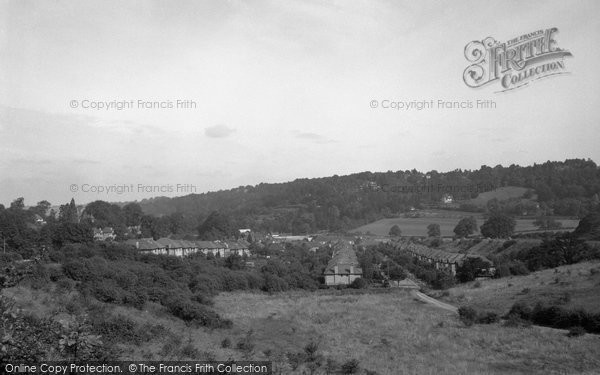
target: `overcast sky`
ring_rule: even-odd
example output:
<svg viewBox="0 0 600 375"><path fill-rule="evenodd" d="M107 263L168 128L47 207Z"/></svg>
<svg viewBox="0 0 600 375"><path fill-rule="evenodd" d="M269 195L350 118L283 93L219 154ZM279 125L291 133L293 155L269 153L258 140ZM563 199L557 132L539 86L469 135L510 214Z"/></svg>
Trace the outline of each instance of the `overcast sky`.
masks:
<svg viewBox="0 0 600 375"><path fill-rule="evenodd" d="M0 203L6 204L22 195L30 206L43 199L59 205L74 197L78 204L95 200L124 201L182 193L158 194L145 193L101 194L80 191L84 185L162 185L191 184L200 192L268 182L283 182L299 178L349 174L362 171L475 169L483 165L522 165L569 158L590 158L600 163L600 77L598 45L600 38L599 1L291 1L48 1L0 0ZM574 55L564 61L570 73L537 81L522 89L497 94L498 83L474 90L463 83L462 73L469 64L464 56L465 44L491 36L502 42L536 30L558 27L557 44ZM370 107L370 101L440 100L458 101L494 100L498 108L485 110L465 109L406 111ZM196 108L137 109L138 100L173 102L190 99L198 104ZM82 107L84 103L134 100L134 108L102 110ZM69 191L74 183L79 191Z"/></svg>

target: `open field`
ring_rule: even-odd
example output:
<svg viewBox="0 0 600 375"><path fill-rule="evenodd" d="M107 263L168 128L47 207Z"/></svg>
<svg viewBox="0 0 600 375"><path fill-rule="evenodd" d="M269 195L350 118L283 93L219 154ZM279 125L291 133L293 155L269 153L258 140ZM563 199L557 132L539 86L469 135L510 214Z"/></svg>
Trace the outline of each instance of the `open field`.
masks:
<svg viewBox="0 0 600 375"><path fill-rule="evenodd" d="M569 339L563 331L537 327L527 328L507 328L499 324L464 327L458 320L456 314L415 300L409 293L401 290L389 290L383 293L356 293L334 290L313 292L291 292L272 295L245 292L220 294L215 301L215 307L220 314L233 321L232 329L217 329L191 328L153 304L149 304L141 311L132 308L109 306L111 314L124 316L141 324L159 325L169 332L139 345L118 345L125 359L189 359L212 360L240 359L269 360L274 362L275 374L302 374L307 365L301 362L295 371L290 360L312 341L318 344L317 354L321 361L316 374L325 374L325 362L333 360L338 366L352 359L357 359L362 375L368 370L378 374L594 374L600 369L600 337L594 334ZM69 301L50 298L47 293L20 287L3 291L15 297L24 308L51 315L56 312L65 318L64 305ZM231 347L224 348L222 342L228 338ZM244 349L236 349L240 342L245 342Z"/></svg>
<svg viewBox="0 0 600 375"><path fill-rule="evenodd" d="M523 187L509 186L504 187L500 187L494 190L486 192L479 193L477 197L460 203L472 204L481 207L486 207L488 201L495 198L501 201L517 198L521 198L529 189Z"/></svg>
<svg viewBox="0 0 600 375"><path fill-rule="evenodd" d="M454 228L462 217L473 216L476 218L479 227L483 224L484 220L481 214L457 211L428 210L426 211L420 211L425 217L409 218L402 217L382 219L354 229L352 232L371 233L375 235L388 235L390 228L394 225L398 225L402 232L402 236L427 236L427 225L434 223L440 224L441 236L454 236ZM533 231L538 229L533 223L535 219L516 219L516 232ZM558 219L562 224L564 230L574 229L578 224L578 220L566 219Z"/></svg>
<svg viewBox="0 0 600 375"><path fill-rule="evenodd" d="M447 291L450 295L442 297L443 292L436 293L437 298L457 306L464 305L470 305L480 309L492 310L502 314L506 313L515 302L522 301L548 301L571 308L581 307L588 311L600 313L600 261L594 261L559 267L555 269L542 270L525 276L513 276L504 278L484 280L462 284Z"/></svg>

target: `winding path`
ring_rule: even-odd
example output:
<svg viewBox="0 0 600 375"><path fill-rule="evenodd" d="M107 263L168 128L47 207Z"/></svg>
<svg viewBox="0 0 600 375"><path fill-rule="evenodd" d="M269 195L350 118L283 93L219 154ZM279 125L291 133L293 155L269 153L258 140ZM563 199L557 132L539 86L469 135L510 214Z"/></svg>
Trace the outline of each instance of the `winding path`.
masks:
<svg viewBox="0 0 600 375"><path fill-rule="evenodd" d="M458 309L454 306L444 303L426 295L418 291L413 291L412 294L416 297L427 303L431 304L437 307L456 313L458 312Z"/></svg>

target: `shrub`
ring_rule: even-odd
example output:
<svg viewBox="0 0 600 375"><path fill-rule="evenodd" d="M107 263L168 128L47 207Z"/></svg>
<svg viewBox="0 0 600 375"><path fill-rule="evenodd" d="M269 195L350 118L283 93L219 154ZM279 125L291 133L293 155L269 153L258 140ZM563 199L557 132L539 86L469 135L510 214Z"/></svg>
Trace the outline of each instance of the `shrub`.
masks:
<svg viewBox="0 0 600 375"><path fill-rule="evenodd" d="M352 359L347 361L341 365L341 369L343 374L354 374L358 372L359 370L359 361L355 359Z"/></svg>
<svg viewBox="0 0 600 375"><path fill-rule="evenodd" d="M70 292L74 289L75 285L75 283L72 279L66 278L62 278L58 280L56 284L58 291L63 292Z"/></svg>
<svg viewBox="0 0 600 375"><path fill-rule="evenodd" d="M138 324L131 319L121 315L111 316L101 315L99 314L93 318L92 329L94 333L102 336L105 341L112 343L126 343L139 344L143 342L143 336Z"/></svg>
<svg viewBox="0 0 600 375"><path fill-rule="evenodd" d="M268 273L264 275L264 285L262 289L267 292L278 292L285 291L289 289L289 285L285 280L274 274Z"/></svg>
<svg viewBox="0 0 600 375"><path fill-rule="evenodd" d="M230 348L231 346L231 341L229 337L227 337L221 341L221 347L224 348Z"/></svg>
<svg viewBox="0 0 600 375"><path fill-rule="evenodd" d="M217 328L227 328L231 326L231 322L228 320L224 320L219 317L217 313L205 306L184 298L184 296L176 295L166 299L164 304L173 315L187 322L190 322L205 326Z"/></svg>
<svg viewBox="0 0 600 375"><path fill-rule="evenodd" d="M475 322L477 318L477 313L475 309L471 307L466 306L462 306L458 309L459 317L460 321L467 326L472 326Z"/></svg>
<svg viewBox="0 0 600 375"><path fill-rule="evenodd" d="M532 315L533 311L531 307L526 304L522 302L516 302L511 308L507 316L513 315L514 316L524 320L531 320Z"/></svg>
<svg viewBox="0 0 600 375"><path fill-rule="evenodd" d="M507 327L529 327L531 326L531 322L527 320L522 319L518 314L514 313L510 313L506 316L506 320L504 324Z"/></svg>
<svg viewBox="0 0 600 375"><path fill-rule="evenodd" d="M590 313L583 310L569 310L557 305L545 305L541 303L537 303L533 309L523 303L516 303L511 309L508 315L509 317L512 315L521 319L529 321L535 324L557 328L566 329L577 327L583 327L587 332L594 333L600 333L600 314L596 313Z"/></svg>
<svg viewBox="0 0 600 375"><path fill-rule="evenodd" d="M249 330L244 337L239 340L236 344L236 349L241 351L243 354L243 358L245 359L249 359L253 352L255 346L253 334L253 330Z"/></svg>
<svg viewBox="0 0 600 375"><path fill-rule="evenodd" d="M486 312L478 314L476 321L476 323L483 324L490 324L497 323L500 319L498 315L494 312Z"/></svg>
<svg viewBox="0 0 600 375"><path fill-rule="evenodd" d="M520 261L513 261L508 264L509 270L510 270L510 274L515 275L527 275L529 274L529 270L526 265L522 262Z"/></svg>
<svg viewBox="0 0 600 375"><path fill-rule="evenodd" d="M350 288L357 289L364 289L368 288L369 284L367 280L363 278L356 278L349 286Z"/></svg>
<svg viewBox="0 0 600 375"><path fill-rule="evenodd" d="M183 357L192 358L192 359L197 358L200 356L200 352L191 342L187 342L181 349L181 353Z"/></svg>
<svg viewBox="0 0 600 375"><path fill-rule="evenodd" d="M586 331L583 327L579 326L575 326L577 327L572 327L569 331L567 335L569 337L577 337L585 335Z"/></svg>
<svg viewBox="0 0 600 375"><path fill-rule="evenodd" d="M498 315L494 312L488 312L490 311L483 312L479 312L473 308L468 306L461 306L458 311L459 315L459 319L467 326L471 326L476 323L479 324L490 324L498 322L500 319Z"/></svg>

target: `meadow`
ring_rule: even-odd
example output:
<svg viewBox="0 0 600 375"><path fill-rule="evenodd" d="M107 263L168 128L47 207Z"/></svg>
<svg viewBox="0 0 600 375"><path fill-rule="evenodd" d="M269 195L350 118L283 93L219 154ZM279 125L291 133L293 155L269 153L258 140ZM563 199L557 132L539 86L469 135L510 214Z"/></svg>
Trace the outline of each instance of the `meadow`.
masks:
<svg viewBox="0 0 600 375"><path fill-rule="evenodd" d="M402 236L427 236L427 225L435 223L440 225L441 235L449 237L454 236L453 230L462 217L475 216L479 227L485 222L481 214L458 211L430 210L419 211L420 217L409 217L387 218L370 223L354 229L350 232L370 233L374 235L383 236L388 235L390 228L394 225L398 225L402 232ZM517 218L516 221L515 233L522 232L534 231L538 229L533 223L535 219L521 219ZM566 230L571 230L578 226L578 220L568 219L560 219L556 221L562 222L562 228Z"/></svg>
<svg viewBox="0 0 600 375"><path fill-rule="evenodd" d="M152 359L159 360L194 359L209 360L248 359L273 361L276 374L339 373L341 366L354 359L361 374L592 374L600 371L600 336L590 334L579 337L567 337L564 331L538 327L511 328L496 324L465 327L454 313L439 309L415 299L409 292L401 290L387 290L381 293L328 290L313 292L296 291L274 294L243 292L220 293L215 299L215 311L234 322L231 329L194 328L175 318L158 304L148 303L142 311L130 307L101 304L108 319L130 322L156 334L134 343L127 342L116 344L123 359ZM17 287L3 292L14 297L27 310L64 320L69 320L69 305L77 302L78 297L75 291L57 298L43 291ZM311 342L314 350L313 361L302 355ZM124 327L132 324L121 324L120 335L127 331Z"/></svg>

